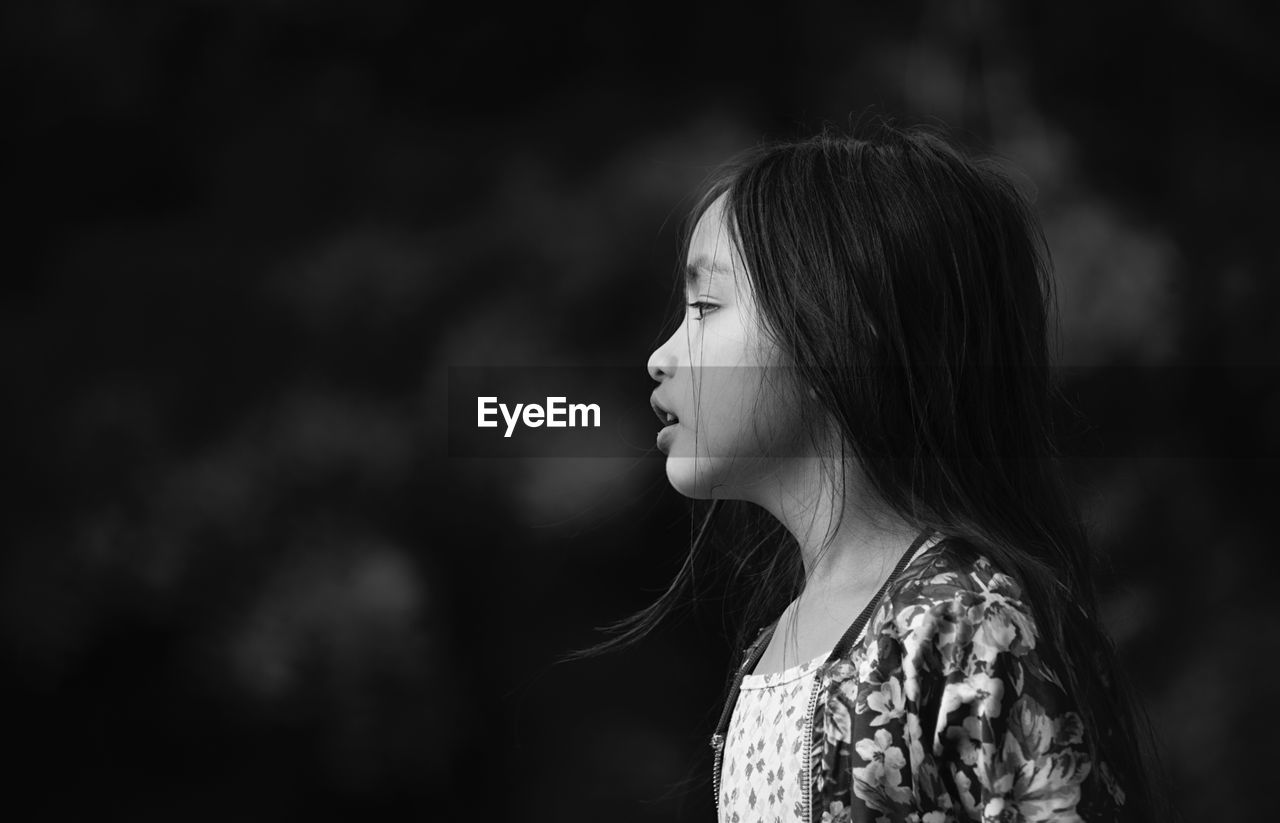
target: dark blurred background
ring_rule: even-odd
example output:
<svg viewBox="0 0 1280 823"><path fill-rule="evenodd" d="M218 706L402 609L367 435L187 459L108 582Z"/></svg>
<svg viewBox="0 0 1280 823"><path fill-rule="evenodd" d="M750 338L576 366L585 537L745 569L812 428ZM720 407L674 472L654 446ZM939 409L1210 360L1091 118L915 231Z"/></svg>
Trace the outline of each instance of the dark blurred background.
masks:
<svg viewBox="0 0 1280 823"><path fill-rule="evenodd" d="M1164 4L972 2L785 4L763 11L689 6L454 8L381 0L347 4L190 0L144 4L56 0L3 7L7 230L3 338L7 486L0 574L0 650L7 803L30 819L234 820L510 817L535 821L712 820L708 745L729 650L715 598L629 652L559 665L559 655L600 638L591 629L649 603L677 570L690 538L690 510L653 459L447 459L442 430L448 366L631 363L639 376L668 322L678 219L708 166L763 138L799 136L872 113L952 126L969 143L1008 158L1033 182L1058 269L1064 362L1085 366L1277 365L1277 62L1273 28L1237 0ZM1270 808L1278 624L1269 569L1280 403L1266 371L1245 372L1250 408L1218 383L1212 398L1255 452L1196 450L1072 461L1090 521L1114 568L1101 582L1108 622L1165 743L1179 803L1190 819L1240 819ZM1177 424L1179 403L1159 402L1148 414ZM1182 426L1191 445L1216 433Z"/></svg>

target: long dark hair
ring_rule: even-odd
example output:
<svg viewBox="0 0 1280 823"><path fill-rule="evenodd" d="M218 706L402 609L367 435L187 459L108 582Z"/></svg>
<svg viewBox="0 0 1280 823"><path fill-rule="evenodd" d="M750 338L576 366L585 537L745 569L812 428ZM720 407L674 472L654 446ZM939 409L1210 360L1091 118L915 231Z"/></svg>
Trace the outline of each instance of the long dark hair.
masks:
<svg viewBox="0 0 1280 823"><path fill-rule="evenodd" d="M763 322L793 362L800 383L812 389L817 406L839 426L841 452L828 455L838 473L851 453L878 499L911 525L930 528L988 557L995 567L1017 580L1084 723L1091 756L1116 771L1134 812L1152 808L1151 780L1140 741L1151 739L1143 715L1100 623L1095 585L1096 562L1055 449L1051 421L1056 394L1050 371L1049 335L1054 296L1048 248L1035 212L1011 176L993 161L973 158L933 131L879 125L857 138L827 131L811 139L758 146L730 162L710 179L690 215L684 240L710 204L723 195L727 227L742 256ZM804 584L800 558L777 520L726 555L730 576L754 593L740 619L738 648L782 610ZM680 605L692 581L695 562L729 503L717 499L703 516L684 567L666 592L651 606L608 628L614 636L583 653L594 653L635 642Z"/></svg>

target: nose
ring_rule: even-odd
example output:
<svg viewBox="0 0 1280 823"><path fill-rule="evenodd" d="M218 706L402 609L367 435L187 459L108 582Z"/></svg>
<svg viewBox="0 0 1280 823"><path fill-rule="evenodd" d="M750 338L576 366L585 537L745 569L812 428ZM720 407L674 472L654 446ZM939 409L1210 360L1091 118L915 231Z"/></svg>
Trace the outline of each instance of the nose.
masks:
<svg viewBox="0 0 1280 823"><path fill-rule="evenodd" d="M674 375L677 362L676 350L672 343L679 331L678 329L648 357L647 368L650 376L654 381L661 383Z"/></svg>

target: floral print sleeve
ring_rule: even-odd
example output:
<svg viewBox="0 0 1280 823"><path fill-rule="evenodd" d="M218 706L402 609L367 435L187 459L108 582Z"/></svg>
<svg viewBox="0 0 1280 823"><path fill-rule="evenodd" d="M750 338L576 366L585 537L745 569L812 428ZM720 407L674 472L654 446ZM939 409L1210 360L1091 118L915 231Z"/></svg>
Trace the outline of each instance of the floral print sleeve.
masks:
<svg viewBox="0 0 1280 823"><path fill-rule="evenodd" d="M814 741L815 819L828 823L860 821L910 821L918 823L953 821L1069 821L1117 819L1123 794L1103 765L1090 762L1080 717L1068 703L1061 679L1042 659L1036 625L1014 579L996 572L982 557L960 565L949 552L924 563L892 588L863 640L848 659L834 664L833 683L815 709Z"/></svg>

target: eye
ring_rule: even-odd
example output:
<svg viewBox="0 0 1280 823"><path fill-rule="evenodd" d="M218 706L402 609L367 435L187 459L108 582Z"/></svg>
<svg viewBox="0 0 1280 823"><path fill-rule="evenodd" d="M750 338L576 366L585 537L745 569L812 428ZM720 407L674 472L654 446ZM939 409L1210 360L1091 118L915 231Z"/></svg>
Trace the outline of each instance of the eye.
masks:
<svg viewBox="0 0 1280 823"><path fill-rule="evenodd" d="M704 301L695 301L687 304L689 307L697 310L697 320L702 321L707 314L720 307L715 304Z"/></svg>

